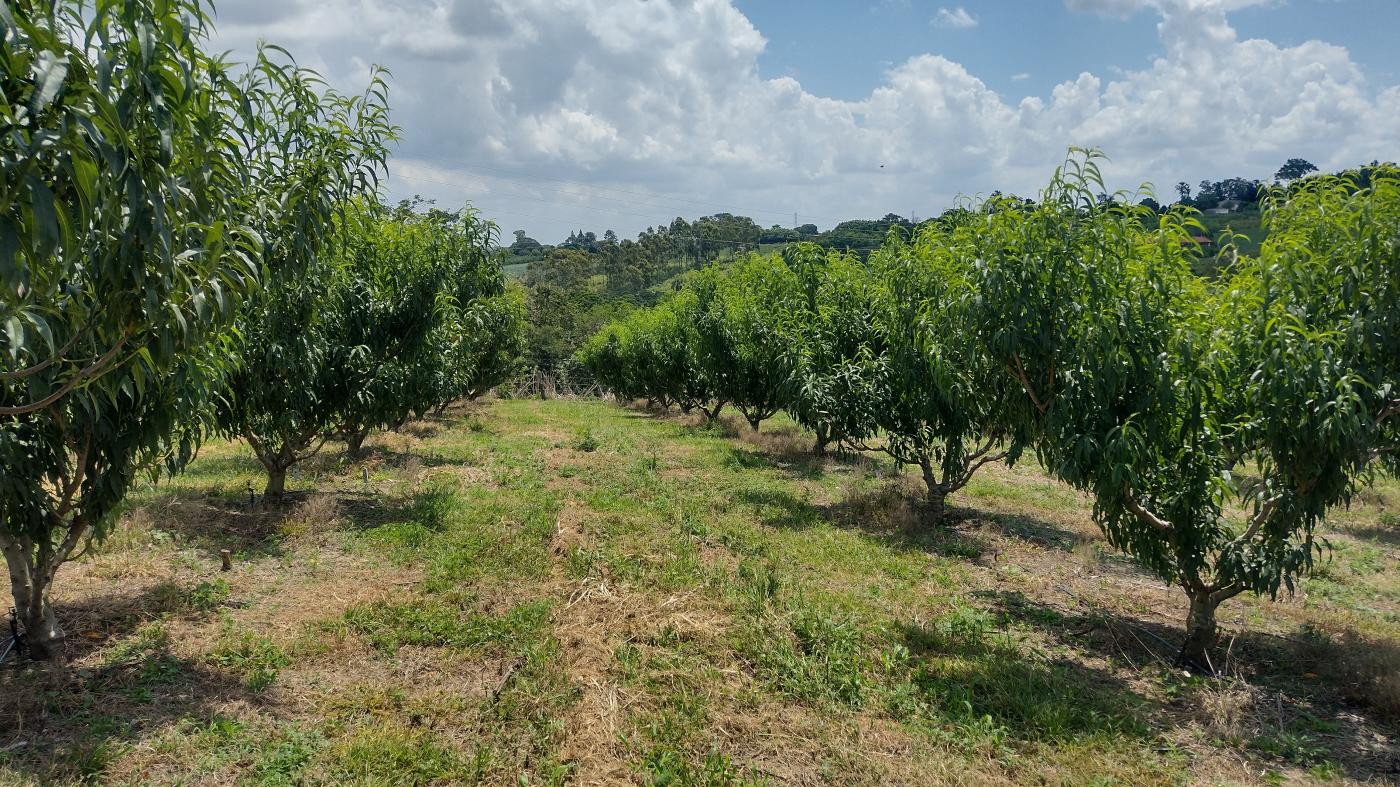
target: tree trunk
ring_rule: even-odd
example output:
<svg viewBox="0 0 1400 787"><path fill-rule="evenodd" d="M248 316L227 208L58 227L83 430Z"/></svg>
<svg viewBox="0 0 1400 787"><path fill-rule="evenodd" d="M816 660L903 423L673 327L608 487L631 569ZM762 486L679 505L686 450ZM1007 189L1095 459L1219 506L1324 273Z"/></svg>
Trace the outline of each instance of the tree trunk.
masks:
<svg viewBox="0 0 1400 787"><path fill-rule="evenodd" d="M284 493L288 466L275 463L267 466L268 481L265 488L264 497L271 499L280 499Z"/></svg>
<svg viewBox="0 0 1400 787"><path fill-rule="evenodd" d="M45 661L60 658L64 651L64 644L66 637L48 600L47 582L45 587L35 589L32 604L22 612L16 607L17 616L24 630L24 645L29 658L35 661Z"/></svg>
<svg viewBox="0 0 1400 787"><path fill-rule="evenodd" d="M1214 674L1215 670L1209 659L1208 649L1214 645L1217 635L1216 611L1221 599L1216 598L1209 592L1188 592L1190 604L1186 628L1186 635L1178 659L1178 665L1190 669L1207 674Z"/></svg>
<svg viewBox="0 0 1400 787"><path fill-rule="evenodd" d="M369 429L362 429L346 434L347 453L350 458L357 461L364 458L366 454L363 444L368 435Z"/></svg>
<svg viewBox="0 0 1400 787"><path fill-rule="evenodd" d="M947 486L938 480L928 459L921 459L919 464L926 487L926 517L929 522L937 525L942 524L946 516L946 498L950 491Z"/></svg>
<svg viewBox="0 0 1400 787"><path fill-rule="evenodd" d="M816 435L813 450L813 454L818 457L825 457L827 454L827 447L831 439L829 427L825 424L818 424L815 430Z"/></svg>
<svg viewBox="0 0 1400 787"><path fill-rule="evenodd" d="M54 659L62 654L65 635L48 600L48 589L56 567L37 564L33 549L26 539L11 540L6 538L2 543L10 578L16 617L23 628L24 641L30 658L37 661Z"/></svg>
<svg viewBox="0 0 1400 787"><path fill-rule="evenodd" d="M926 498L927 516L929 521L937 525L943 524L947 515L946 501L947 493L940 487L929 488Z"/></svg>
<svg viewBox="0 0 1400 787"><path fill-rule="evenodd" d="M707 424L712 424L716 423L726 403L722 400L718 400L712 409L706 409L702 404L701 408L707 419Z"/></svg>

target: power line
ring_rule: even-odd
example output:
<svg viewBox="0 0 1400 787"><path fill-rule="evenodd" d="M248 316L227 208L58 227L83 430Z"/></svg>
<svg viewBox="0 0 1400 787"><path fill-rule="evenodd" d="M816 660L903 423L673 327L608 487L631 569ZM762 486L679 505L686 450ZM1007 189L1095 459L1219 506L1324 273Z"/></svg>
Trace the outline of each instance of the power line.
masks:
<svg viewBox="0 0 1400 787"><path fill-rule="evenodd" d="M722 203L696 200L681 197L660 195L615 187L587 184L579 181L526 173L515 173L508 170L481 165L462 165L462 169L473 169L485 172L500 173L492 176L510 179L531 178L598 190L608 191L653 199L657 198L701 206L726 208L726 212L742 210L745 214L761 213L775 215L785 215L786 211L763 209L746 210L728 207Z"/></svg>
<svg viewBox="0 0 1400 787"><path fill-rule="evenodd" d="M640 203L613 197L599 197L614 201L675 209L670 206L659 206L654 200L665 200L712 208L724 208L724 212L729 212L741 215L762 214L786 216L786 211L770 209L744 209L727 206L722 203L696 200L673 196L660 195L615 187L594 185L579 181L525 173L515 173L507 170L481 165L462 165L461 169L490 173L486 176L499 179L519 181L526 178L546 181L575 186L595 191L613 192L646 198L648 202ZM399 175L411 179L432 180L415 176ZM452 168L437 168L444 171L453 172Z"/></svg>
<svg viewBox="0 0 1400 787"><path fill-rule="evenodd" d="M530 195L518 194L507 192L508 196L527 199L556 207L573 208L595 211L603 211L647 219L651 216L609 208L597 208L585 205L563 204ZM512 209L512 214L544 221L575 226L582 226L597 219L587 219L575 216L545 215ZM751 246L756 248L762 244L758 241L737 241L691 235L678 235L667 232L667 236L673 239L740 246ZM400 174L396 176L410 180L432 183L463 189L463 184L417 176ZM839 247L841 250L861 252L877 250L880 245ZM667 224L658 224L662 232L666 231ZM795 224L799 214L794 213Z"/></svg>
<svg viewBox="0 0 1400 787"><path fill-rule="evenodd" d="M757 247L763 245L778 245L776 244L764 244L758 241L738 241L690 235L680 235L669 233L663 226L661 230L668 238L722 244ZM519 215L540 220L577 226L579 222L586 221L575 217L563 217L555 215L546 215L517 211ZM879 245L873 246L862 246L836 247L840 250L849 251L872 251L878 249ZM563 244L549 244L557 247Z"/></svg>
<svg viewBox="0 0 1400 787"><path fill-rule="evenodd" d="M551 205L582 208L587 210L613 213L619 215L645 219L651 221L657 221L657 214L645 214L613 208L584 205L569 205L532 195L513 192L494 188L491 190L519 199L525 199ZM431 183L458 188L466 188L463 184L419 176L398 174L394 177L426 183ZM658 209L671 209L660 205Z"/></svg>

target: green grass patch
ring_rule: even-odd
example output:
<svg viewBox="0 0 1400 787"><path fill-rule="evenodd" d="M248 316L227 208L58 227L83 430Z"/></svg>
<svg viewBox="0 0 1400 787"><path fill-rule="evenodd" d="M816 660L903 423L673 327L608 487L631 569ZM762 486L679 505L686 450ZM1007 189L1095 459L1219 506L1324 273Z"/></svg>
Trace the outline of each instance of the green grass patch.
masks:
<svg viewBox="0 0 1400 787"><path fill-rule="evenodd" d="M353 607L345 613L345 623L350 630L363 637L381 652L391 653L406 645L464 650L491 648L503 651L513 650L539 639L550 624L551 603L544 601L528 602L515 607L500 616L475 612L440 596L430 596L410 601L395 603L383 602Z"/></svg>

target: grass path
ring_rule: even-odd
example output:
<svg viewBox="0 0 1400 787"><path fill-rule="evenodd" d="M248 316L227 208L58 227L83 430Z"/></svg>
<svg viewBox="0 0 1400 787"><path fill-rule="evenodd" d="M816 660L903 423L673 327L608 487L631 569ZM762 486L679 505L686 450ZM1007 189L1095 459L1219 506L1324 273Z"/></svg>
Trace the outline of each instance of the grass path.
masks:
<svg viewBox="0 0 1400 787"><path fill-rule="evenodd" d="M1337 518L1333 558L1289 599L1236 599L1222 608L1229 678L1202 681L1168 667L1183 612L1182 597L1107 550L1089 522L1090 502L1027 466L988 469L952 501L960 509L956 530L923 528L907 477L871 459L815 461L804 454L811 440L780 418L758 435L591 402L492 401L370 439L371 458L356 465L330 450L291 480L292 500L274 510L249 505L248 486L260 487L256 465L242 445L210 445L189 472L142 494L98 554L62 571L58 601L71 637L68 669L0 669L0 783L406 784L1143 784L1395 781L1400 771L1400 484L1386 481ZM218 571L219 549L235 551L234 571Z"/></svg>

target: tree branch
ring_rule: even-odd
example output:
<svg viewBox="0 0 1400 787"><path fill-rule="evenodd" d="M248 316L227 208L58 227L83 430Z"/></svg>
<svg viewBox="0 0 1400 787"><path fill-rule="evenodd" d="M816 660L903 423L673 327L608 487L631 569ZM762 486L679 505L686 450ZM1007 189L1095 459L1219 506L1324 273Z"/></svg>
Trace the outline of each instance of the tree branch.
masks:
<svg viewBox="0 0 1400 787"><path fill-rule="evenodd" d="M1391 417L1400 415L1400 399L1392 400L1381 410L1376 419L1375 424L1379 425Z"/></svg>
<svg viewBox="0 0 1400 787"><path fill-rule="evenodd" d="M304 454L298 455L294 450L291 452L292 464L298 463L309 459L316 455L327 442L331 439L332 435L330 432L322 432L320 441L316 444L315 448ZM316 434L316 430L309 430L310 434L304 434L301 442L308 444L315 439Z"/></svg>
<svg viewBox="0 0 1400 787"><path fill-rule="evenodd" d="M1233 583L1221 586L1209 586L1206 588L1210 595L1210 600L1217 605L1241 593L1247 589L1245 585L1238 582Z"/></svg>
<svg viewBox="0 0 1400 787"><path fill-rule="evenodd" d="M102 369L118 354L129 338L131 333L129 328L117 343L93 363L81 370L67 383L43 399L26 405L10 406L0 406L0 416L17 416L32 413L50 406L91 378L98 376Z"/></svg>
<svg viewBox="0 0 1400 787"><path fill-rule="evenodd" d="M58 516L65 516L72 508L72 502L85 477L86 471L86 461L91 448L92 437L91 430L85 434L85 441L82 450L75 452L75 468L73 476L65 487L58 505L56 506L55 511Z"/></svg>
<svg viewBox="0 0 1400 787"><path fill-rule="evenodd" d="M1025 391L1038 411L1043 414L1048 411L1049 406L1048 402L1043 403L1037 396L1022 365L1019 354L1013 354L1013 359L1015 363L1014 367L1008 367L1017 377Z"/></svg>
<svg viewBox="0 0 1400 787"><path fill-rule="evenodd" d="M1275 495L1264 502L1252 518L1249 526L1242 535L1233 540L1237 544L1244 544L1252 540L1257 533L1269 519L1283 496Z"/></svg>
<svg viewBox="0 0 1400 787"><path fill-rule="evenodd" d="M1004 460L1009 454L1009 452L1003 451L992 455L982 456L975 461L967 465L964 471L959 477L959 488L965 485L975 473L979 469L986 464Z"/></svg>
<svg viewBox="0 0 1400 787"><path fill-rule="evenodd" d="M79 339L84 335L85 331L77 331L63 347L58 349L51 357L33 366L23 369L6 372L0 372L0 380L11 381L25 378L42 371L62 359L63 356L75 346Z"/></svg>
<svg viewBox="0 0 1400 787"><path fill-rule="evenodd" d="M53 553L47 565L43 568L46 584L51 583L58 569L82 539L88 530L88 523L85 516L77 514L67 524L68 532L58 551Z"/></svg>
<svg viewBox="0 0 1400 787"><path fill-rule="evenodd" d="M888 444L880 446L871 446L863 440L854 438L848 438L843 442L858 451L874 453L883 453L901 465L919 464L917 460L911 460L894 452L894 451Z"/></svg>
<svg viewBox="0 0 1400 787"><path fill-rule="evenodd" d="M260 461L265 467L269 465L269 455L265 450L260 440L253 434L251 428L243 431L242 435L249 444Z"/></svg>
<svg viewBox="0 0 1400 787"><path fill-rule="evenodd" d="M1140 521L1164 533L1172 533L1176 530L1173 524L1148 510L1139 502L1134 492L1125 485L1123 491L1124 506L1129 512L1134 514Z"/></svg>

